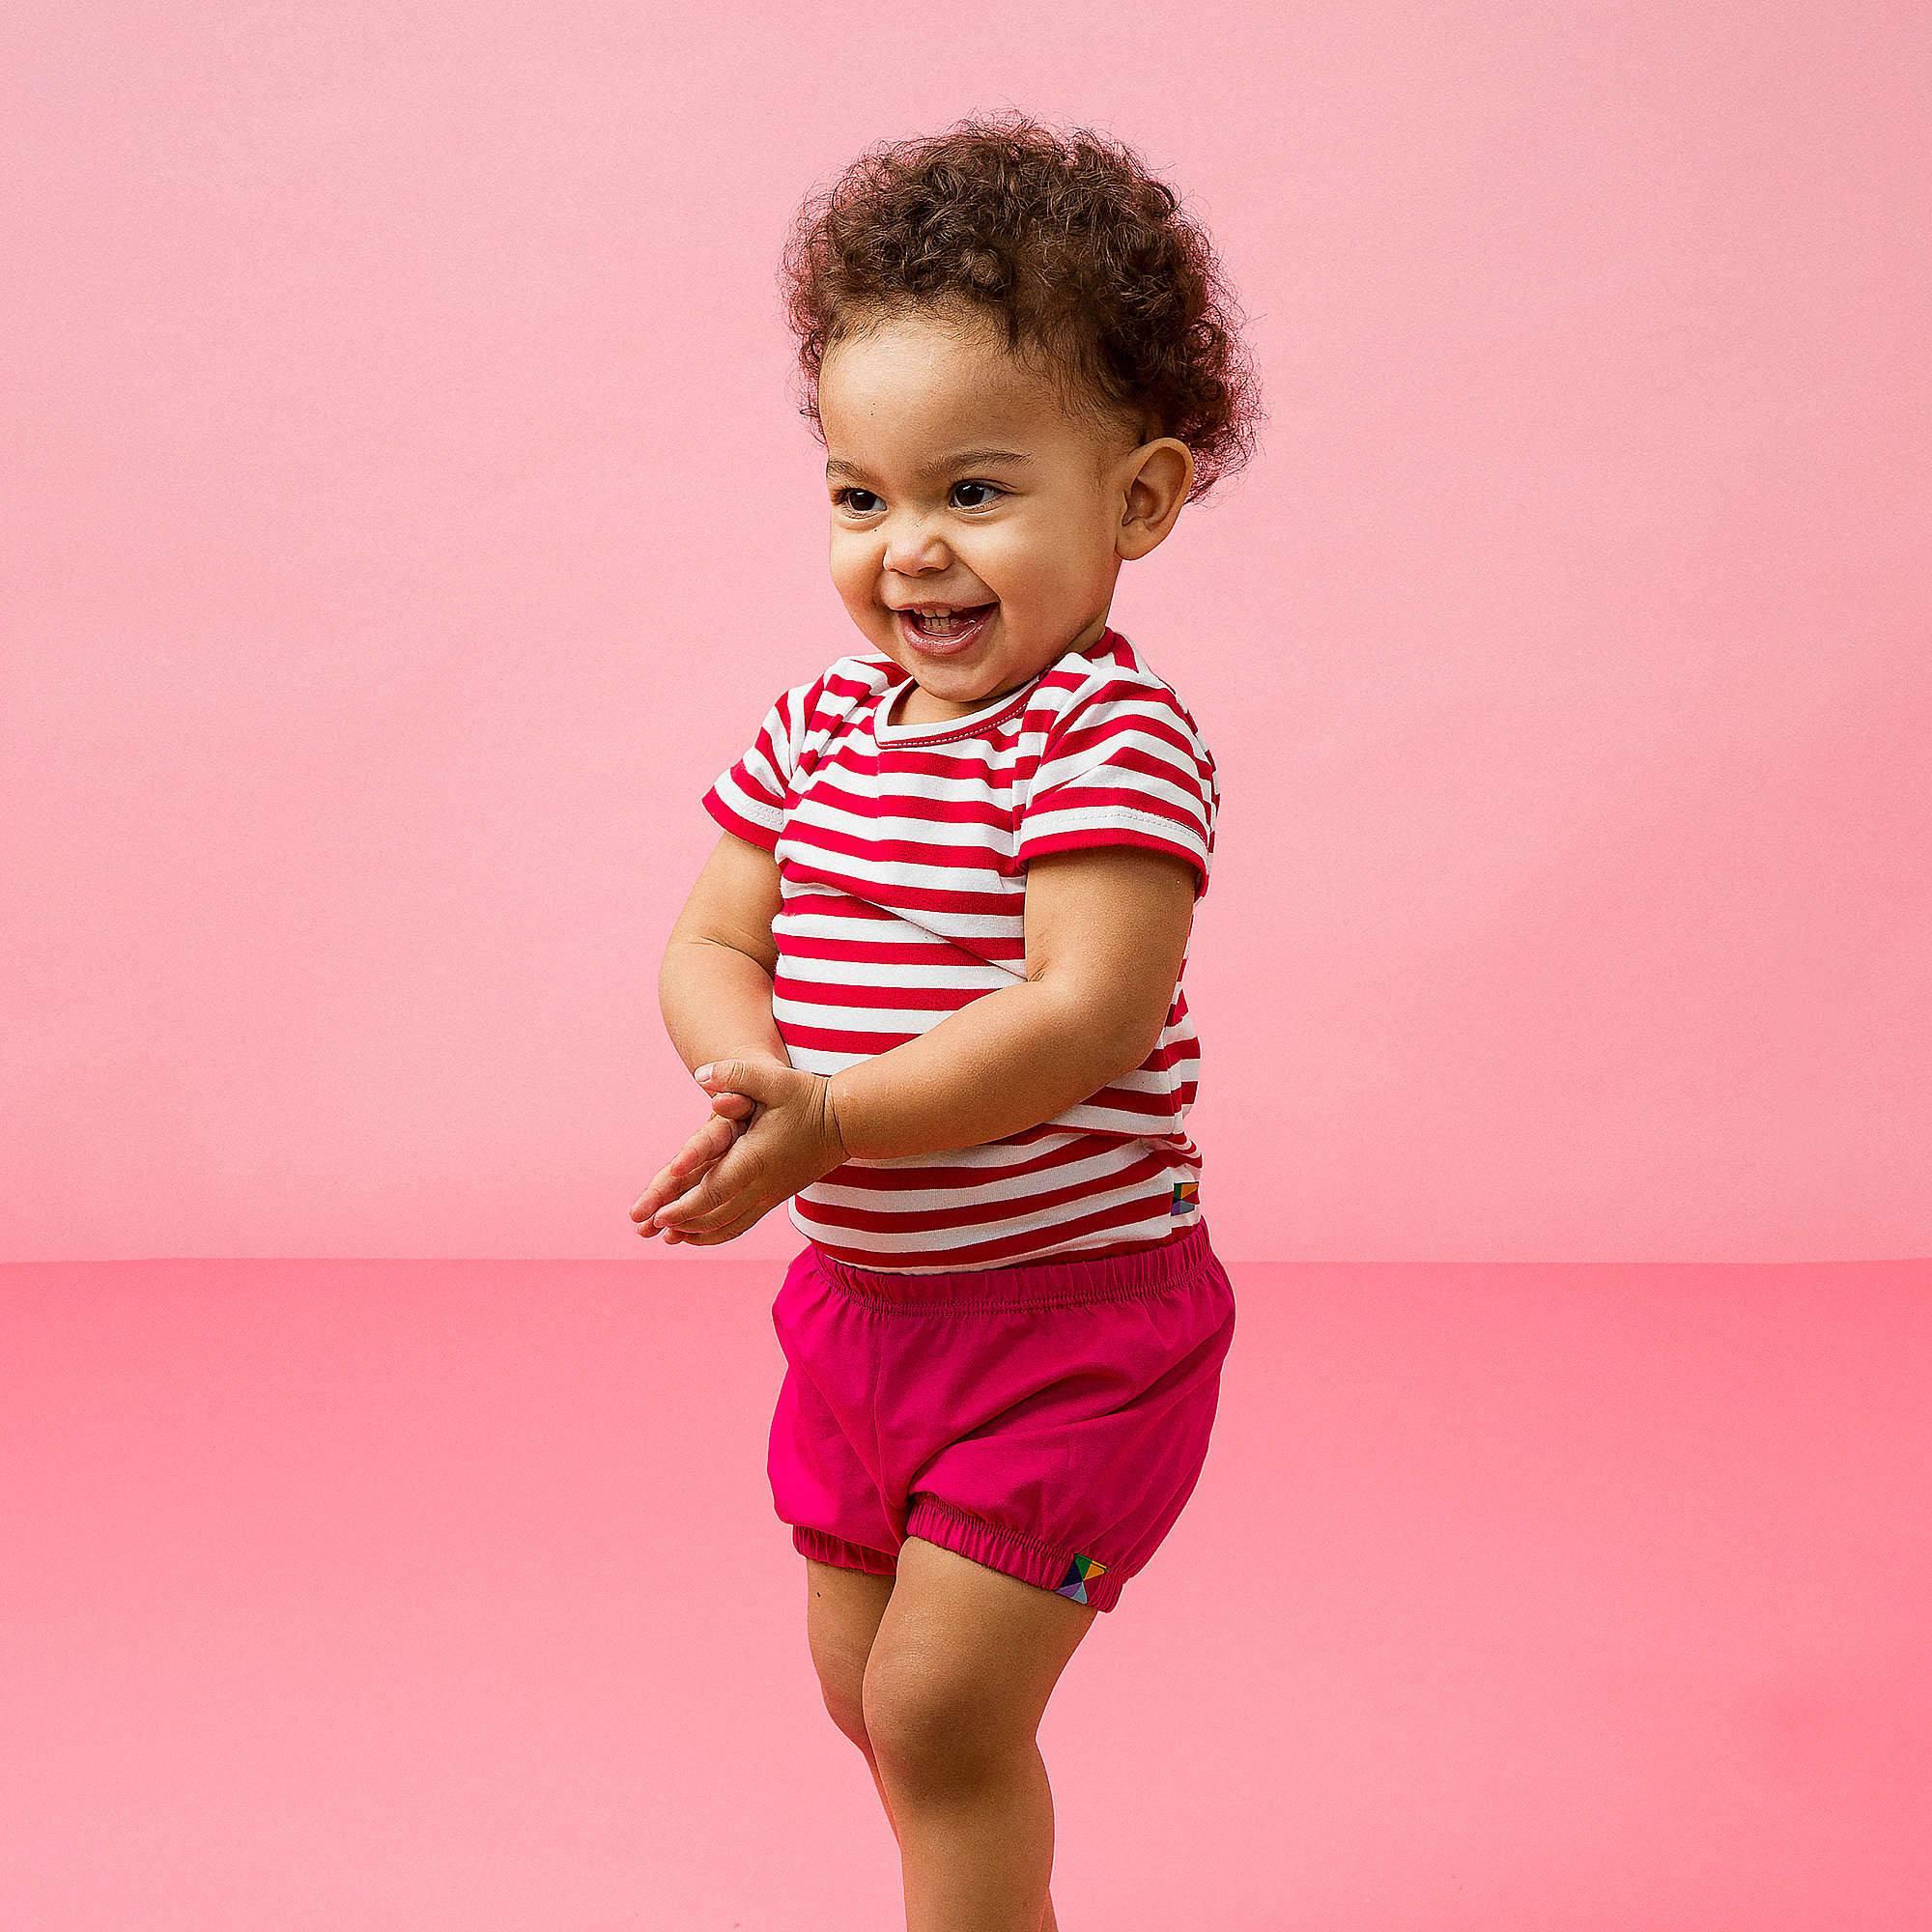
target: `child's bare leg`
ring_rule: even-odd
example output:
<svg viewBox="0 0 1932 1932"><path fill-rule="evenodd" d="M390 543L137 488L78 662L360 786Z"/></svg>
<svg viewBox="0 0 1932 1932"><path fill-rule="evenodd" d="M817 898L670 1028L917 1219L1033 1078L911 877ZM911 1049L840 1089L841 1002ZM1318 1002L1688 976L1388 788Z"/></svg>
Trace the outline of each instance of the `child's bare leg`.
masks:
<svg viewBox="0 0 1932 1932"><path fill-rule="evenodd" d="M897 1829L863 1718L863 1681L871 1645L894 1588L895 1578L821 1563L808 1556L806 1563L808 1589L808 1642L827 1710L835 1724L863 1752L896 1839Z"/></svg>
<svg viewBox="0 0 1932 1932"><path fill-rule="evenodd" d="M864 1685L864 1722L901 1849L907 1932L1058 1932L1048 1890L1053 1850L1052 1794L1035 1737L1048 1695L1097 1611L912 1536L900 1548L896 1583L871 1645Z"/></svg>
<svg viewBox="0 0 1932 1932"><path fill-rule="evenodd" d="M904 1844L896 1821L894 1817L890 1795L879 1769L875 1752L867 1736L861 1747L895 1838L899 1842L903 1861ZM1038 1932L1060 1932L1050 1891L1044 1901L1043 1916L1039 1922Z"/></svg>
<svg viewBox="0 0 1932 1932"><path fill-rule="evenodd" d="M861 1747L895 1839L899 1838L897 1824L893 1815L891 1801L877 1765L876 1756L867 1740Z"/></svg>

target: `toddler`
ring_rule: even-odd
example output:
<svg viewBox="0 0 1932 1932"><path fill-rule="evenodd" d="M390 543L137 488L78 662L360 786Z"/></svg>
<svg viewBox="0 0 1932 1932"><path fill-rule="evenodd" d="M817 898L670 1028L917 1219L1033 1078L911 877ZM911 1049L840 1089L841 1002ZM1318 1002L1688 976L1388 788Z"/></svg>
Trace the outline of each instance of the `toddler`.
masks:
<svg viewBox="0 0 1932 1932"><path fill-rule="evenodd" d="M1196 902L1208 888L1219 799L1213 757L1180 695L1109 617L1120 565L1154 551L1187 505L1249 455L1261 408L1210 242L1129 148L1008 114L869 151L800 211L784 252L784 286L813 435L827 453L831 577L863 645L776 696L750 744L701 797L721 834L668 941L659 985L666 1029L714 1110L631 1209L643 1234L703 1246L732 1240L781 1202L804 1241L772 1306L786 1367L771 1424L767 1467L776 1510L806 1564L808 1644L831 1719L864 1754L899 1847L908 1932L1051 1932L1052 1800L1035 1734L1064 1664L1170 1531L1201 1474L1236 1319L1235 1294L1203 1221L1200 1152L1185 1130L1200 1056L1181 984Z"/></svg>

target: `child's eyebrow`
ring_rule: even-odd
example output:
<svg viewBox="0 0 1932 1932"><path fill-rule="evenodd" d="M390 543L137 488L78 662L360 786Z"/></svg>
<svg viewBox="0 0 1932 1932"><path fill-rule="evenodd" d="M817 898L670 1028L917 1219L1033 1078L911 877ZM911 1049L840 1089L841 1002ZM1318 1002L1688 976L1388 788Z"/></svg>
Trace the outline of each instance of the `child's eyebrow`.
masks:
<svg viewBox="0 0 1932 1932"><path fill-rule="evenodd" d="M926 466L925 473L936 473L964 466L984 464L1030 465L1034 459L1023 452L994 448L974 448L954 452ZM826 463L826 475L861 476L866 473L861 467L835 457Z"/></svg>

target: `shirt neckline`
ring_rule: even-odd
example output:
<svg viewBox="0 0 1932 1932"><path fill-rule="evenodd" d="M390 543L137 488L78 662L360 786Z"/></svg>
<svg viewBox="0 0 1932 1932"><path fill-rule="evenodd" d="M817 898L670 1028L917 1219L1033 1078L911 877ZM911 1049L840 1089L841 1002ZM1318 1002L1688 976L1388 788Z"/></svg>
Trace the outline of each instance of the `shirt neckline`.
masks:
<svg viewBox="0 0 1932 1932"><path fill-rule="evenodd" d="M903 673L901 680L887 687L878 701L871 726L876 740L884 745L932 742L957 736L969 736L1022 705L1040 681L1056 667L1048 666L1028 683L974 712L953 719L910 725L890 723L889 714L901 696L918 682L909 672ZM1089 649L1088 656L1110 642L1116 634L1109 628ZM894 669L902 669L890 658L885 661Z"/></svg>

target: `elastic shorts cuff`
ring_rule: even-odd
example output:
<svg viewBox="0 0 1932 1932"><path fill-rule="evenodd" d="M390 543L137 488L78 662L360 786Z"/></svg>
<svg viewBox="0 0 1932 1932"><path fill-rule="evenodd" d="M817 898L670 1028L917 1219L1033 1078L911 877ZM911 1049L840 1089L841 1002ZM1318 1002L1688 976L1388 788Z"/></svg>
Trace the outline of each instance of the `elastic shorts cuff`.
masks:
<svg viewBox="0 0 1932 1932"><path fill-rule="evenodd" d="M1103 1611L1114 1608L1127 1577L1091 1556L1025 1533L1005 1528L922 1491L913 1494L904 1531L986 1566Z"/></svg>
<svg viewBox="0 0 1932 1932"><path fill-rule="evenodd" d="M895 1557L812 1527L794 1525L792 1535L795 1549L801 1554L836 1567L857 1570L871 1575L894 1576L896 1570Z"/></svg>

